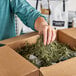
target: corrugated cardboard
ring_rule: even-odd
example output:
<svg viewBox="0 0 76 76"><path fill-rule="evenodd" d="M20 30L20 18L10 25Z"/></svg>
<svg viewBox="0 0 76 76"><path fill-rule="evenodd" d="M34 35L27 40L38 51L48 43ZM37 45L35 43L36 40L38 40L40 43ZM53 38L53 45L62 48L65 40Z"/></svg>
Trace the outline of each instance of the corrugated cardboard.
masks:
<svg viewBox="0 0 76 76"><path fill-rule="evenodd" d="M16 42L21 40L24 39L31 37L32 37L38 34L37 32L31 32L33 33L24 34L20 36L18 36L11 38L1 41L0 42L0 43L4 44L8 44Z"/></svg>
<svg viewBox="0 0 76 76"><path fill-rule="evenodd" d="M0 76L39 76L39 72L37 68L32 64L26 60L21 56L15 52L15 51L8 47L4 46L5 47L0 47Z"/></svg>
<svg viewBox="0 0 76 76"><path fill-rule="evenodd" d="M26 41L27 42L31 44L32 43L36 43L36 41L39 36L37 32L33 32L31 33L30 33L19 36L8 39L1 41L0 42L2 44L7 44L5 45L12 47L10 48L16 49L17 47L21 47L25 45Z"/></svg>
<svg viewBox="0 0 76 76"><path fill-rule="evenodd" d="M12 74L13 73L14 75L11 75L9 74L8 76L10 75L10 76L16 76L20 74L21 76L23 76L23 74L25 74L25 76L76 76L76 67L75 66L76 66L76 58L74 58L61 62L54 65L48 66L48 67L42 67L42 68L40 68L40 73L37 68L34 66L31 67L32 64L30 62L26 61L27 60L20 56L20 55L18 55L17 53L16 54L15 53L13 54L14 50L11 49L11 51L13 51L13 52L11 52L13 56L15 54L15 56L17 55L20 58L18 58L19 59L22 60L22 61L25 60L24 62L23 62L19 64L18 62L17 68L20 68L20 66L18 66L18 65L22 65L21 70L23 67L24 66L24 70L25 70L25 72L20 72L20 73L18 73L19 71L15 72L16 70L14 71L14 69L13 69L13 71L10 72ZM14 48L14 49L18 47L24 46L24 44L26 43L26 41L29 42L31 44L31 43L35 43L37 39L39 36L37 33L34 33L33 34L32 33L28 35L22 35L23 36L16 37L11 39L4 40L0 42L0 43L5 44L11 47L11 48ZM57 31L57 38L59 41L69 44L73 48L76 47L76 28L66 29L65 30L59 30ZM4 59L4 57L2 56L4 60L6 61L6 60L8 61L11 61L12 62L11 59L13 59L13 57L12 58L10 57L10 60L7 60L7 59L9 56L6 57L6 58ZM28 69L26 72L25 68L28 68L29 67L31 70L30 72ZM10 65L11 65L11 66L5 68L7 69L10 68L12 65L14 65L14 64L11 63ZM33 67L33 68L36 68L35 72L32 72L33 71L33 69L31 69ZM16 57L14 57L13 63L14 61L16 61L17 59ZM16 63L15 63L15 66L13 66L12 68L15 68L16 67ZM4 68L3 63L2 64L3 67L2 68ZM9 62L6 63L9 65ZM1 72L1 74L5 72ZM4 76L7 76L7 75L4 75ZM6 73L8 73L8 71ZM27 75L27 73L29 74ZM32 75L30 75L31 73ZM5 49L2 49L5 50ZM27 64L27 63L29 63ZM16 74L18 74L16 75ZM2 48L2 47L1 47ZM9 49L10 50L10 49ZM7 51L8 52L8 51ZM3 54L2 54L3 55ZM1 57L0 57L1 58ZM25 61L26 61L26 62ZM27 63L26 62L27 62ZM24 65L23 65L24 64ZM5 65L6 66L6 65ZM31 72L32 72L32 73Z"/></svg>
<svg viewBox="0 0 76 76"><path fill-rule="evenodd" d="M69 59L67 60L56 64L48 67L44 67L40 68L40 72L41 70L40 76L76 76L76 66L75 68L76 64L76 56L75 58ZM59 41L67 44L71 46L70 47L73 49L76 48L76 28L71 28L69 29L58 30L57 33L57 40Z"/></svg>
<svg viewBox="0 0 76 76"><path fill-rule="evenodd" d="M71 29L66 29L60 30L58 31L57 36L58 41L65 43L69 45L70 45L70 46L72 49L76 47L76 28L69 28Z"/></svg>
<svg viewBox="0 0 76 76"><path fill-rule="evenodd" d="M76 76L76 57L71 59L70 59L59 63L48 67L41 68L40 70L42 74L39 76Z"/></svg>

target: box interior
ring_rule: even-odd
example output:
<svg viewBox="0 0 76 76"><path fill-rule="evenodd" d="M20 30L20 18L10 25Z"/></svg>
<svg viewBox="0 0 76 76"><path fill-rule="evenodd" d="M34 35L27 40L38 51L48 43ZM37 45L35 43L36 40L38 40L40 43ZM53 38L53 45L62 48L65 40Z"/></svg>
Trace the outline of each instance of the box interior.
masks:
<svg viewBox="0 0 76 76"><path fill-rule="evenodd" d="M75 65L76 67L76 58L71 58L73 59L69 59L63 62L58 63L54 65L48 67L44 67L40 68L40 74L39 72L40 75L38 76L51 76L49 75L54 76L75 76L76 74L75 69L76 71ZM0 41L0 43L5 44L13 49L24 46L26 42L26 41L31 44L33 43L37 43L36 42L39 36L38 33L34 33L32 34L31 32L31 34L20 36L15 38L9 39L2 41ZM72 49L76 48L76 33L75 35L76 31L76 28L71 28L73 29L70 29L66 30L68 29L62 30L58 30L57 33L57 40L63 43L65 43L69 45Z"/></svg>

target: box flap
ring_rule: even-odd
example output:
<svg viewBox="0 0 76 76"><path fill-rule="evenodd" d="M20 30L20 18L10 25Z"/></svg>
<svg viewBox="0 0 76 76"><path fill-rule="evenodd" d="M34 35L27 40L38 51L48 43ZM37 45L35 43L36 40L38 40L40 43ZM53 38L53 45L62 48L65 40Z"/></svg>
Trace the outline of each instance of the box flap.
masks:
<svg viewBox="0 0 76 76"><path fill-rule="evenodd" d="M33 32L31 33L26 34L19 36L18 36L8 39L0 41L0 44L5 44L9 46L14 49L16 49L16 48L24 46L26 42L31 43L29 44L34 43L36 43L36 41L39 36L37 32Z"/></svg>
<svg viewBox="0 0 76 76"><path fill-rule="evenodd" d="M59 30L70 36L70 37L74 37L72 38L76 39L76 28L71 28L67 29Z"/></svg>
<svg viewBox="0 0 76 76"><path fill-rule="evenodd" d="M0 41L0 43L5 44L7 44L17 41L24 39L26 39L33 36L38 35L38 33L37 32L33 32L31 33L25 34L11 38Z"/></svg>
<svg viewBox="0 0 76 76"><path fill-rule="evenodd" d="M53 66L45 67L41 68L40 70L42 74L39 76L76 76L76 57L71 59L70 59L63 62L61 62L57 64L51 65Z"/></svg>
<svg viewBox="0 0 76 76"><path fill-rule="evenodd" d="M66 29L60 30L57 32L57 36L58 38L57 37L58 41L68 44L69 45L70 45L71 48L76 48L76 28L69 28L71 29Z"/></svg>
<svg viewBox="0 0 76 76"><path fill-rule="evenodd" d="M15 52L15 51L8 47L4 46L5 47L0 47L0 76L39 76L38 73L39 75L38 70L33 64L32 64L25 59L21 56Z"/></svg>

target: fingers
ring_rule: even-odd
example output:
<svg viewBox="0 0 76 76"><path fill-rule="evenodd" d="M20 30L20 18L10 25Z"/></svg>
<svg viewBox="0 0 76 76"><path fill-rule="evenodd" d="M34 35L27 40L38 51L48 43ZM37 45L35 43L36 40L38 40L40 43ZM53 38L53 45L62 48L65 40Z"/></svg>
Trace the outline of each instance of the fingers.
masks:
<svg viewBox="0 0 76 76"><path fill-rule="evenodd" d="M47 39L47 44L49 44L52 39L52 31L50 26L48 26L48 29L47 34L48 32Z"/></svg>
<svg viewBox="0 0 76 76"><path fill-rule="evenodd" d="M56 33L54 29L50 26L45 26L43 30L44 41L44 45L48 44L54 41L56 37Z"/></svg>
<svg viewBox="0 0 76 76"><path fill-rule="evenodd" d="M44 45L46 45L47 41L47 33L48 27L46 26L44 26L43 34L44 38Z"/></svg>
<svg viewBox="0 0 76 76"><path fill-rule="evenodd" d="M53 30L52 42L56 39L56 30L53 29L52 32Z"/></svg>

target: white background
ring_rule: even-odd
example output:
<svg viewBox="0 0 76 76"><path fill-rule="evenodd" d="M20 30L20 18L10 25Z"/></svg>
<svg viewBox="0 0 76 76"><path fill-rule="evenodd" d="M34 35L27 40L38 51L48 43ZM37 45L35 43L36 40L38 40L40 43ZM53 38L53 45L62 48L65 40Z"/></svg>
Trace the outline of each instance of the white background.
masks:
<svg viewBox="0 0 76 76"><path fill-rule="evenodd" d="M68 7L70 11L76 11L76 0L68 0Z"/></svg>

